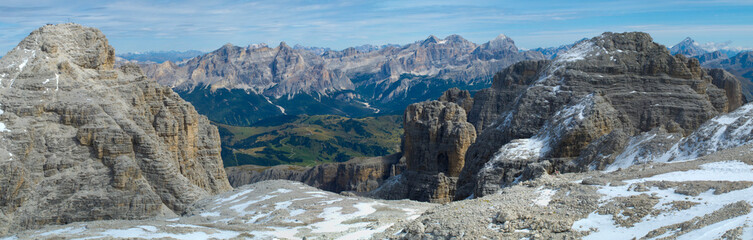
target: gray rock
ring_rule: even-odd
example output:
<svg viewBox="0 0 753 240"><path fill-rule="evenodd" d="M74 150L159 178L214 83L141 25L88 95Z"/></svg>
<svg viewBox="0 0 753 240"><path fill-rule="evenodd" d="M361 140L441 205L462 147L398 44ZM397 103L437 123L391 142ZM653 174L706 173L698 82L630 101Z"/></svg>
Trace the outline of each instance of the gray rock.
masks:
<svg viewBox="0 0 753 240"><path fill-rule="evenodd" d="M238 89L245 89L271 97L291 96L301 93L328 95L334 92L344 90L349 91L364 87L373 88L374 92L368 96L358 96L363 100L378 102L387 102L410 97L405 94L409 88L431 83L426 80L442 79L455 82L462 85L473 84L488 84L491 76L513 63L523 60L545 58L540 53L531 51L520 52L512 40L503 35L489 42L479 45L471 42L457 35L451 35L443 39L431 36L425 40L403 46L386 46L373 51L360 51L355 48L348 48L341 51L327 51L320 55L308 50L291 48L283 42L276 49L265 46L250 46L246 48L228 45L179 65L170 62L142 65L147 75L164 85L183 90L199 87ZM403 78L404 74L429 77L425 79Z"/></svg>
<svg viewBox="0 0 753 240"><path fill-rule="evenodd" d="M138 66L128 64L113 70L114 50L99 30L74 24L46 25L34 31L0 61L0 133L0 202L0 233L38 227L42 225L106 219L142 219L171 212L182 213L190 204L203 197L230 190L220 157L220 143L218 131L206 118L197 114L193 107L170 90L146 79Z"/></svg>
<svg viewBox="0 0 753 240"><path fill-rule="evenodd" d="M530 163L548 160L552 165L549 170L580 171L604 167L613 161L613 157L597 157L619 155L628 141L623 137L628 137L657 128L663 128L669 133L688 135L712 117L735 109L742 100L742 95L733 78L720 72L703 70L696 59L689 59L681 55L671 56L665 47L653 42L650 36L644 33L606 33L595 38L579 43L552 61L522 62L512 66L496 76L492 89L479 92L474 98L474 105L468 119L480 130L478 140L467 150L465 167L458 181L457 199L462 199L472 194L482 195L496 190L483 190L483 186L498 186L511 183ZM545 135L553 138L543 144L544 153L512 165L502 163L519 161L498 159L505 145L514 139L544 139ZM570 119L556 119L558 115L595 94L595 99L589 107L592 111L576 115L568 115ZM575 121L577 126L564 132L556 128L546 128L563 122ZM493 159L499 164L489 169L486 164ZM518 142L513 146L521 146L531 142Z"/></svg>

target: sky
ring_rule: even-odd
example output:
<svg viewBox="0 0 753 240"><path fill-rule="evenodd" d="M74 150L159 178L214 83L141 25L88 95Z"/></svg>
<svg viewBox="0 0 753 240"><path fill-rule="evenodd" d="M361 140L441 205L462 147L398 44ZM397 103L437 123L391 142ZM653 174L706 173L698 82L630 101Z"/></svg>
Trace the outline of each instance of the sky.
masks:
<svg viewBox="0 0 753 240"><path fill-rule="evenodd" d="M693 1L635 0L597 1L593 0L575 1L552 0L548 1L468 1L450 0L413 1L401 0L355 1L351 0L335 1L289 0L261 1L221 0L190 0L184 1L162 0L57 1L37 0L3 0L0 4L0 56L10 50L32 31L48 23L73 22L101 29L118 53L175 50L192 50L211 51L227 43L242 46L263 42L276 47L282 40L291 46L297 44L338 49L366 44L380 45L389 43L406 44L425 39L431 34L441 38L456 33L473 42L483 43L503 34L513 39L518 47L524 49L556 46L571 43L585 37L593 37L605 32L641 31L650 33L656 42L670 46L689 36L698 42L749 48L753 48L753 1L725 1L703 0Z"/></svg>

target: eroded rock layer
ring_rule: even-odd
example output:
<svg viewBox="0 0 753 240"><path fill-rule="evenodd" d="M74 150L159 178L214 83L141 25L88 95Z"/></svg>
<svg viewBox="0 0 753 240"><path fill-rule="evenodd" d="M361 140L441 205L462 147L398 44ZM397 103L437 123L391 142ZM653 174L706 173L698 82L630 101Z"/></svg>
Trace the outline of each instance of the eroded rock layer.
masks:
<svg viewBox="0 0 753 240"><path fill-rule="evenodd" d="M220 139L216 128L171 90L147 79L137 65L126 65L114 70L114 51L100 30L74 24L46 25L33 32L14 49L0 60L0 172L0 232L35 227L46 224L62 224L77 221L109 219L140 219L173 212L182 213L191 204L202 197L231 190L220 157Z"/></svg>
<svg viewBox="0 0 753 240"><path fill-rule="evenodd" d="M681 55L672 56L665 47L656 43L645 33L605 33L600 36L577 44L551 61L526 61L515 64L496 76L492 88L479 92L474 99L469 119L479 132L478 141L467 150L465 167L459 178L456 199L462 199L471 195L482 196L496 191L501 187L523 180L557 171L580 171L605 168L624 150L631 136L659 129L670 134L688 135L712 117L734 110L744 103L739 81L729 74L719 70L703 70L697 59L689 59Z"/></svg>

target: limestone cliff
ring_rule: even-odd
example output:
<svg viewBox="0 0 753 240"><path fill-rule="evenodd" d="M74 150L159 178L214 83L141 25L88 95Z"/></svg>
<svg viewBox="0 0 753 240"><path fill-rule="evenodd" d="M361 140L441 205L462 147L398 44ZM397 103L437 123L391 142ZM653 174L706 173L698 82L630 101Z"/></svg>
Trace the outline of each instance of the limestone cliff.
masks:
<svg viewBox="0 0 753 240"><path fill-rule="evenodd" d="M476 139L476 132L473 126L466 121L465 110L456 103L444 101L429 101L410 105L406 110L404 116L404 124L403 153L407 163L406 171L401 175L393 178L371 194L379 198L396 199L408 198L414 200L444 203L451 201L454 195L457 178L465 163L465 153L467 149ZM470 100L466 92L462 94L452 94L456 90L451 90L443 99ZM452 95L466 95L467 98L448 97Z"/></svg>
<svg viewBox="0 0 753 240"><path fill-rule="evenodd" d="M0 232L37 227L41 225L105 219L140 219L171 212L182 213L191 204L201 198L231 189L220 160L220 139L216 128L171 90L147 79L137 66L127 64L114 70L114 51L100 30L75 24L45 25L33 32L14 49L0 60L0 183Z"/></svg>
<svg viewBox="0 0 753 240"><path fill-rule="evenodd" d="M479 131L478 140L467 150L465 167L459 178L456 199L462 199L470 195L481 196L494 192L502 186L557 171L582 171L592 169L602 169L624 150L631 136L659 129L670 134L688 135L712 117L734 110L743 103L739 82L727 73L703 70L697 59L689 59L681 55L672 56L664 46L654 43L650 36L644 33L605 33L600 36L580 42L551 61L524 61L510 67L496 76L492 88L481 91L475 96L469 119Z"/></svg>

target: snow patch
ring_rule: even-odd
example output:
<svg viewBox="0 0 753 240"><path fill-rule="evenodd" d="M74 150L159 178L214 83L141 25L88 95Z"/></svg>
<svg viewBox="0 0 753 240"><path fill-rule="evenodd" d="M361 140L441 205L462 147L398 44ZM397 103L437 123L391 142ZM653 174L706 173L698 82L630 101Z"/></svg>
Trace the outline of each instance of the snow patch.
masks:
<svg viewBox="0 0 753 240"><path fill-rule="evenodd" d="M582 60L584 60L586 56L592 53L596 49L593 43L589 41L584 41L575 46L569 50L557 56L555 62L572 62Z"/></svg>
<svg viewBox="0 0 753 240"><path fill-rule="evenodd" d="M622 153L615 158L614 162L607 167L604 171L610 172L615 171L621 168L626 168L630 166L635 165L639 163L646 163L650 158L646 158L642 155L645 153L644 144L650 141L656 137L656 134L653 134L649 136L638 135L631 138L628 145Z"/></svg>
<svg viewBox="0 0 753 240"><path fill-rule="evenodd" d="M533 204L539 206L545 207L549 205L549 201L550 202L552 197L557 191L558 190L548 189L543 189L543 187L539 187L536 191L539 195L536 199L533 200Z"/></svg>
<svg viewBox="0 0 753 240"><path fill-rule="evenodd" d="M80 233L86 231L86 227L73 228L75 227L68 227L66 228L65 228L54 230L39 234L39 236L54 236L64 234L75 234Z"/></svg>
<svg viewBox="0 0 753 240"><path fill-rule="evenodd" d="M357 203L353 206L358 210L356 212L349 214L341 214L342 207L331 207L325 208L319 216L324 219L324 221L315 223L311 225L313 229L312 233L339 232L346 228L357 227L361 228L367 226L368 222L362 222L350 224L343 224L343 222L360 218L373 213L376 212L375 206L380 204L377 202L371 202L367 203Z"/></svg>
<svg viewBox="0 0 753 240"><path fill-rule="evenodd" d="M150 231L155 229L147 226L142 226L126 229L112 229L97 234L98 236L83 238L84 239L115 238L143 238L150 239L161 238L184 239L188 240L195 239L226 239L236 237L241 234L239 232L214 229L199 226L180 224L174 224L167 227L190 228L197 231L182 234Z"/></svg>

